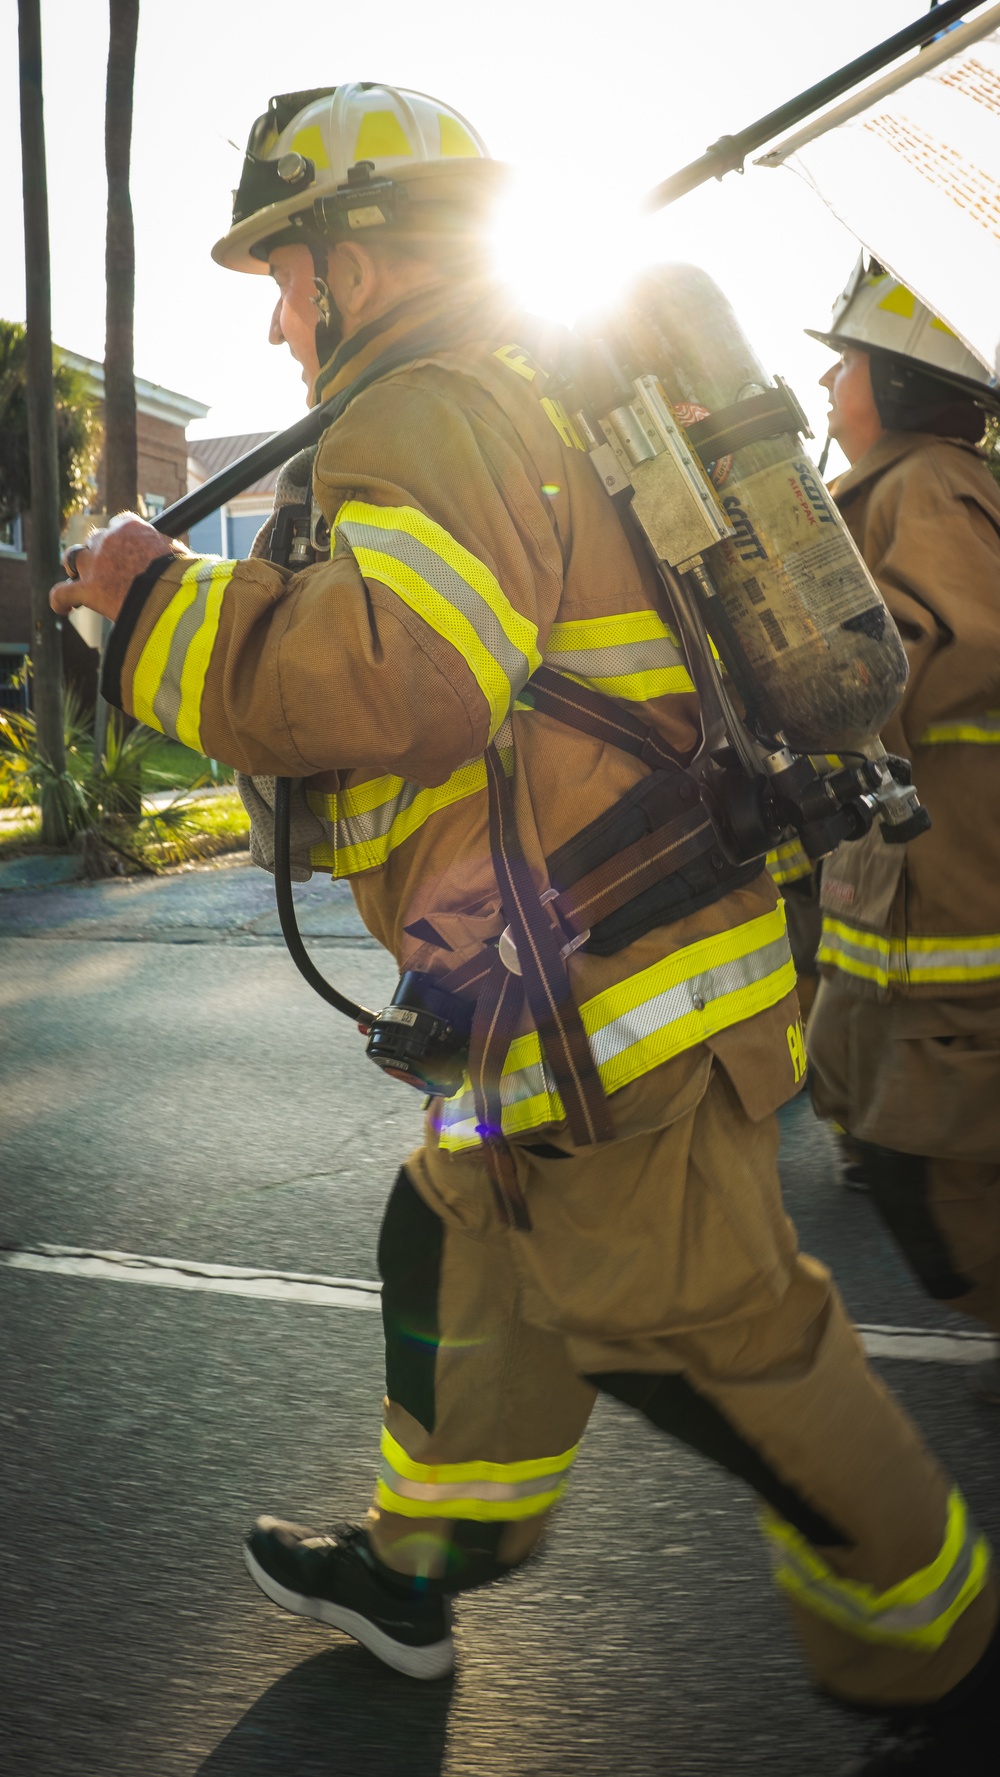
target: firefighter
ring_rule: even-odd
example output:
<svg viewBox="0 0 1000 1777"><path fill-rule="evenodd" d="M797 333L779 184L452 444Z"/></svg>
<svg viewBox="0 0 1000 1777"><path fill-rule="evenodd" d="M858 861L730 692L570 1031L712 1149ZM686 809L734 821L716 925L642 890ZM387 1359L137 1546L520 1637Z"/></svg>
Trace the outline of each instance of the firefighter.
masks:
<svg viewBox="0 0 1000 1777"><path fill-rule="evenodd" d="M245 773L257 812L272 801L271 774L303 780L294 820L297 870L348 878L367 927L405 969L474 998L469 1072L457 1091L431 1101L424 1144L399 1171L379 1237L388 1374L381 1468L367 1524L331 1534L265 1517L247 1538L247 1566L272 1601L346 1630L392 1667L429 1679L452 1667L449 1596L508 1572L528 1556L566 1483L597 1392L605 1391L725 1467L758 1494L774 1570L817 1678L839 1699L896 1711L908 1758L925 1736L971 1761L1000 1647L991 1556L959 1493L869 1368L827 1270L799 1252L779 1194L775 1111L801 1084L804 1054L779 894L759 865L731 866L713 844L681 766L698 740L698 703L660 607L653 566L636 556L547 378L546 343L509 305L488 268L485 219L502 174L464 118L424 96L366 84L277 98L254 128L219 263L278 282L272 338L289 342L310 393L337 415L319 444L311 483L321 557L308 567L195 558L132 518L94 539L52 599L59 611L84 602L115 620L103 668L109 701ZM651 762L699 856L668 882L670 904L626 903L571 937L543 904L551 859L587 856L588 882L614 866L619 814L649 787ZM871 1762L868 1773L932 1767Z"/></svg>
<svg viewBox="0 0 1000 1777"><path fill-rule="evenodd" d="M824 976L810 1025L811 1082L816 1109L845 1127L857 1146L877 1210L929 1295L1000 1330L1000 826L996 820L1000 735L1000 492L977 447L1000 398L979 361L900 283L876 266L859 266L823 339L842 355L820 381L830 391L830 428L852 465L835 485L834 496L903 636L911 668L906 692L883 737L888 750L911 760L914 783L932 818L932 829L907 846L845 845L823 865L821 960ZM1000 1402L1000 1363L985 1366L978 1391Z"/></svg>

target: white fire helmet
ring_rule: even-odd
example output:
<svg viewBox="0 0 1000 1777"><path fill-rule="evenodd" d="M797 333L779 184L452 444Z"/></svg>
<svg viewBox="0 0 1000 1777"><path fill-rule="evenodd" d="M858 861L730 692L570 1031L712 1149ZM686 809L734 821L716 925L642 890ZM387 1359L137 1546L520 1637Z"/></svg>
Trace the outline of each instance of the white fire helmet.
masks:
<svg viewBox="0 0 1000 1777"><path fill-rule="evenodd" d="M900 281L873 262L866 270L863 253L834 307L829 331L805 330L808 335L838 351L848 346L891 355L964 392L988 398L990 406L997 404L997 382L979 359Z"/></svg>
<svg viewBox="0 0 1000 1777"><path fill-rule="evenodd" d="M392 86L363 82L276 96L251 130L239 188L234 194L232 227L211 252L220 265L241 271L267 273L267 248L280 242L308 241L383 226L402 230L454 228L485 209L507 170L490 158L484 142L471 124L452 108L428 96Z"/></svg>

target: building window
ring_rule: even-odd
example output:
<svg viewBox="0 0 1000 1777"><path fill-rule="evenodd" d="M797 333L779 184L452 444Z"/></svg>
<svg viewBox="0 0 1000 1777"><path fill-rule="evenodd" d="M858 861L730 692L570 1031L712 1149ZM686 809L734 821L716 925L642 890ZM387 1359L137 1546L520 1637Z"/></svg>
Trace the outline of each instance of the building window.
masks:
<svg viewBox="0 0 1000 1777"><path fill-rule="evenodd" d="M25 651L0 650L0 709L25 712L29 706L27 676L24 672Z"/></svg>
<svg viewBox="0 0 1000 1777"><path fill-rule="evenodd" d="M142 496L147 518L152 521L156 519L166 508L166 497L159 494L146 493Z"/></svg>
<svg viewBox="0 0 1000 1777"><path fill-rule="evenodd" d="M248 557L256 535L273 510L271 504L262 504L257 511L233 511L227 508L226 519L226 536L224 551L227 557L241 559Z"/></svg>
<svg viewBox="0 0 1000 1777"><path fill-rule="evenodd" d="M0 552L23 555L23 528L20 514L7 519L0 520Z"/></svg>
<svg viewBox="0 0 1000 1777"><path fill-rule="evenodd" d="M223 536L223 523L221 514L217 511L189 528L188 536L189 546L195 555L213 555L220 556L224 555Z"/></svg>

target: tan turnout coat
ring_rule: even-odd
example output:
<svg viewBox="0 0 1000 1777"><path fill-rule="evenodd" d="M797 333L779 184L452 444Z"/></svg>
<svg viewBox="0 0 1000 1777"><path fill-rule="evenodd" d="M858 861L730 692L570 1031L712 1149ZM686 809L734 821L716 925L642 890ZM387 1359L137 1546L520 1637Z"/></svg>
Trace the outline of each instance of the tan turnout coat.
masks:
<svg viewBox="0 0 1000 1777"><path fill-rule="evenodd" d="M321 438L313 491L333 534L331 559L297 572L258 559L219 564L170 561L135 584L116 627L106 679L121 706L247 773L303 777L316 823L312 865L348 876L363 920L402 968L443 974L497 936L504 924L490 854L482 756L492 732L502 750L514 738L514 789L521 839L541 892L547 885L544 858L622 796L648 769L634 758L536 712L515 709L518 692L541 659L625 700L682 754L696 743L699 710L677 646L660 617L655 570L636 557L561 407L545 394L547 377L493 297L476 290L412 299L342 348L323 398L334 396L411 329L439 323L446 343L367 387ZM791 968L775 889L764 871L756 881L673 925L658 927L611 958L578 952L569 962L575 997L591 1020L618 1016L622 993L662 985L668 996L604 1073L620 1133L660 1123L659 1110L695 1071L707 1082L710 1053L722 1058L753 1118L764 1116L794 1091L803 1070ZM729 959L735 946L754 953L759 980L735 995L717 967ZM542 1093L516 1114L513 1134L559 1121L559 1103ZM651 1089L648 1076L668 1066L676 1078ZM706 964L689 980L691 956Z"/></svg>
<svg viewBox="0 0 1000 1777"><path fill-rule="evenodd" d="M900 1151L976 1161L1000 1160L1000 490L973 446L930 435L887 433L834 487L836 501L901 631L911 670L903 701L882 734L886 747L912 761L914 783L932 818L932 829L903 848L886 846L876 829L861 843L843 846L823 865L821 963L829 978L810 1023L810 1055L816 1108L843 1123L855 1136Z"/></svg>

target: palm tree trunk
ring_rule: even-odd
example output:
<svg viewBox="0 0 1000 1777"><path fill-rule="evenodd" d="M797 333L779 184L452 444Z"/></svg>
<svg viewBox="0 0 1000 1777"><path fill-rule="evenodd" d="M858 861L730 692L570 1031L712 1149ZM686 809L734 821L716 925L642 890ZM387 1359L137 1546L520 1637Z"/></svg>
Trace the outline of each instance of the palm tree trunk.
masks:
<svg viewBox="0 0 1000 1777"><path fill-rule="evenodd" d="M109 0L110 28L106 86L105 151L108 191L106 246L106 332L104 374L105 400L105 435L104 456L106 509L109 514L137 509L137 428L134 371L134 309L135 275L134 230L129 184L135 62L140 0ZM99 693L95 709L94 758L103 757L108 707Z"/></svg>
<svg viewBox="0 0 1000 1777"><path fill-rule="evenodd" d="M134 379L134 310L135 276L134 231L129 185L134 73L140 0L110 0L110 31L106 94L105 148L108 191L106 250L105 457L107 511L110 516L121 510L135 510L138 494L135 384Z"/></svg>
<svg viewBox="0 0 1000 1777"><path fill-rule="evenodd" d="M49 587L60 577L60 511L52 360L50 266L39 0L19 0L19 71L26 282L26 379L31 497L28 547L32 614L32 689L38 741L55 772L65 770L61 625L48 604ZM46 845L66 845L69 836L58 805L42 806L42 840Z"/></svg>

